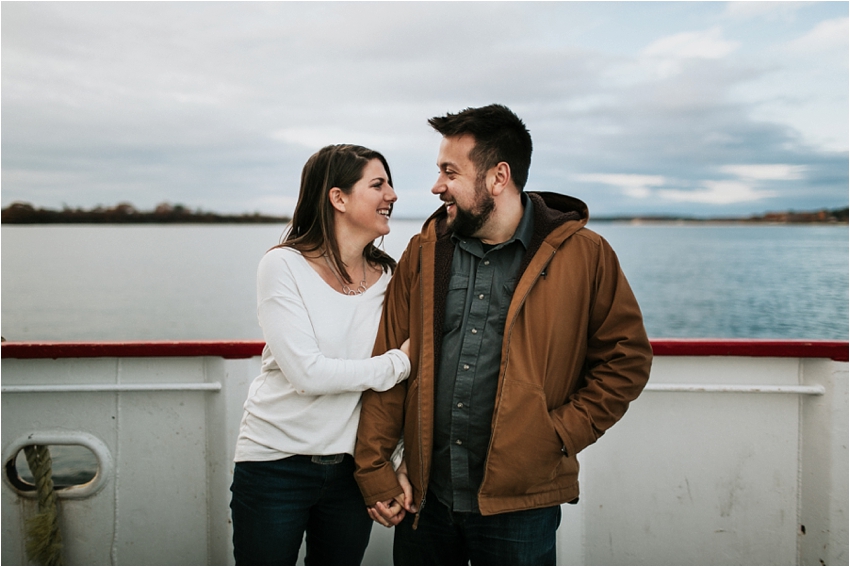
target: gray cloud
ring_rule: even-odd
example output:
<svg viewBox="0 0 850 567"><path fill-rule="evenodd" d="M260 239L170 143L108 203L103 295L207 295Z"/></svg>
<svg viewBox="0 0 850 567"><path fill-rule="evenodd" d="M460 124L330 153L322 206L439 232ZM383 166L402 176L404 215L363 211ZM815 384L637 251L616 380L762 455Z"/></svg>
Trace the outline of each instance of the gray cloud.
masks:
<svg viewBox="0 0 850 567"><path fill-rule="evenodd" d="M291 212L303 161L322 144L348 142L371 145L388 155L400 196L399 214L425 216L438 202L430 194L438 137L426 126L427 117L491 102L505 102L524 118L532 131L536 148L529 188L567 192L587 200L597 214L640 212L688 212L696 214L730 214L847 204L847 26L839 6L816 3L749 10L717 4L447 3L98 3L6 3L2 21L2 203L24 200L43 206L91 206L129 200L143 209L165 200L222 212ZM734 165L800 166L796 179L745 179L731 172ZM632 175L663 179L656 185L618 185L598 180L638 180ZM815 95L793 86L795 76L820 86ZM838 148L817 142L843 139Z"/></svg>

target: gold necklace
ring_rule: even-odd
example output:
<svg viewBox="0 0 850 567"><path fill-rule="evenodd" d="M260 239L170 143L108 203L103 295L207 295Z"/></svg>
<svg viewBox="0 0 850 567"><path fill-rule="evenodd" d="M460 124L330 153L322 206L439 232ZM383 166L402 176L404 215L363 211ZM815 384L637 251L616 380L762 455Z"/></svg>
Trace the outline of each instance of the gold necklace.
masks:
<svg viewBox="0 0 850 567"><path fill-rule="evenodd" d="M361 295L367 290L366 283L366 279L367 275L366 270L366 264L365 255L363 258L363 278L356 289L352 289L346 284L343 281L330 262L327 254L322 254L328 267L341 285L343 293L350 296Z"/></svg>

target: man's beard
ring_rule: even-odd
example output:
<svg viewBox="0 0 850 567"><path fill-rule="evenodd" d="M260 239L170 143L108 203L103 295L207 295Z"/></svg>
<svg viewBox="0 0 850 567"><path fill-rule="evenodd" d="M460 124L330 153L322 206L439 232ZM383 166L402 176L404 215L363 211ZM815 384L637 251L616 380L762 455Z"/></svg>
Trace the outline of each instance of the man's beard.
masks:
<svg viewBox="0 0 850 567"><path fill-rule="evenodd" d="M473 237L483 226L489 218L495 207L495 202L493 198L486 189L486 182L484 176L476 178L475 191L475 201L471 210L462 209L455 200L456 214L454 220L449 222L448 227L453 230L456 235L463 237Z"/></svg>

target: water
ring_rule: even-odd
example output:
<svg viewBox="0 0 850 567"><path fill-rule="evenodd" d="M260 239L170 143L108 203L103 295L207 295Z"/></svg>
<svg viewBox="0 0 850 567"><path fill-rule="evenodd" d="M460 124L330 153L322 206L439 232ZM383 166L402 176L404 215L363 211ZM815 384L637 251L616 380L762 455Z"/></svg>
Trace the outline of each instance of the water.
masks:
<svg viewBox="0 0 850 567"><path fill-rule="evenodd" d="M255 273L260 256L279 240L285 225L194 225L176 226L54 225L50 226L2 226L2 336L12 340L262 339L255 312ZM691 337L848 339L848 226L771 226L633 225L599 222L589 226L611 242L639 301L650 337ZM51 446L55 483L75 485L90 480L98 468L94 455L82 446ZM422 221L394 221L384 248L398 259L411 235L418 231ZM21 478L33 482L22 452L16 461Z"/></svg>
<svg viewBox="0 0 850 567"><path fill-rule="evenodd" d="M600 223L591 226L613 245L642 308L650 337L671 337L848 339L848 231L846 226L670 225L639 226Z"/></svg>
<svg viewBox="0 0 850 567"><path fill-rule="evenodd" d="M36 226L7 225L2 227L2 335L8 340L99 340L262 339L255 310L255 273L260 256L279 240L285 225L58 225ZM589 225L612 243L643 310L650 337L672 337L848 339L848 226L632 225L600 222ZM384 248L397 259L422 221L394 220Z"/></svg>
<svg viewBox="0 0 850 567"><path fill-rule="evenodd" d="M85 484L94 478L98 469L98 464L95 455L88 449L79 445L50 445L49 450L52 467L52 477L55 487L64 487ZM28 464L24 451L20 451L15 460L15 467L20 479L34 486L36 482Z"/></svg>

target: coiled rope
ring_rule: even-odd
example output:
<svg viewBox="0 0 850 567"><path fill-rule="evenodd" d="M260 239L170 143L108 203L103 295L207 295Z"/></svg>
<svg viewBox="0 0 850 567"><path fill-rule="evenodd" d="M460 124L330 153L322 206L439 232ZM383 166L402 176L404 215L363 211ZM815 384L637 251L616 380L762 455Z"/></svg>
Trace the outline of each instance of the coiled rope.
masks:
<svg viewBox="0 0 850 567"><path fill-rule="evenodd" d="M38 514L26 520L26 529L27 535L26 552L29 559L45 565L63 565L62 548L62 538L59 529L57 502L52 475L52 461L48 446L40 445L27 445L24 449L27 462L35 480L38 500Z"/></svg>

